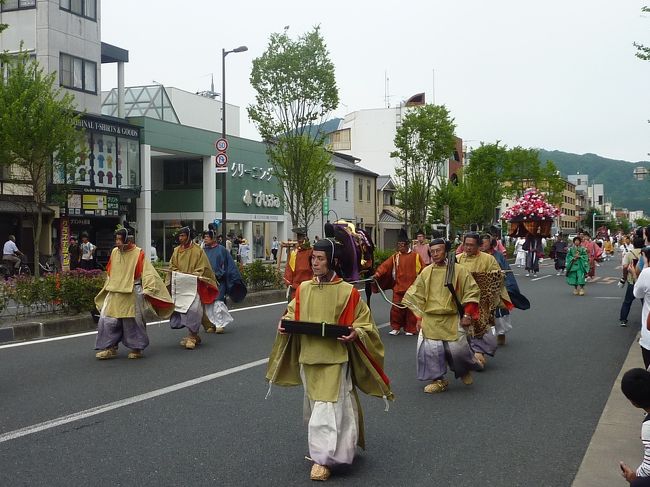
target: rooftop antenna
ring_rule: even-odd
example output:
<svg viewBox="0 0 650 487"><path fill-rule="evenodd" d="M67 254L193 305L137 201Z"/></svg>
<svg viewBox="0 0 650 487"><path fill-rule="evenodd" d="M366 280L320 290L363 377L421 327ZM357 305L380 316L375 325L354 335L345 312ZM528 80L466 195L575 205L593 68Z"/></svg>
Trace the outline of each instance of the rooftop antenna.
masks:
<svg viewBox="0 0 650 487"><path fill-rule="evenodd" d="M390 104L389 85L389 79L387 73L387 71L385 71L385 106L386 108L390 108Z"/></svg>
<svg viewBox="0 0 650 487"><path fill-rule="evenodd" d="M211 73L211 86L210 90L198 91L197 90L196 94L207 98L213 99L216 99L220 94L214 91L214 75L215 74Z"/></svg>

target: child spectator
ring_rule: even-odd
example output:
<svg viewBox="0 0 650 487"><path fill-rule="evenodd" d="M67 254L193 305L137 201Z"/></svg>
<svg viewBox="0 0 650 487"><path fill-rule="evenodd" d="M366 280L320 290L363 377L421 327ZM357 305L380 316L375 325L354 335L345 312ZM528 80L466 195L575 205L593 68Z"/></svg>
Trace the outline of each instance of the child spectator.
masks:
<svg viewBox="0 0 650 487"><path fill-rule="evenodd" d="M633 406L642 409L647 413L642 424L641 433L641 438L644 448L644 457L643 461L635 471L621 461L620 466L623 477L634 487L650 486L650 372L640 368L635 368L626 372L623 377L621 383L621 388L623 393Z"/></svg>

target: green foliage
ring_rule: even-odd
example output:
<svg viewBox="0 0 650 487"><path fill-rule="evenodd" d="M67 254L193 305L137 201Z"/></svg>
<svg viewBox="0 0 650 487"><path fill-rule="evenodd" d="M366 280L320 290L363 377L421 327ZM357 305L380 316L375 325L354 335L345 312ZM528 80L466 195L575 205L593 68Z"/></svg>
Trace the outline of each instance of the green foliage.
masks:
<svg viewBox="0 0 650 487"><path fill-rule="evenodd" d="M547 194L547 198L551 203L558 204L562 202L562 194L565 184L554 163L550 159L544 163L540 162L539 150L517 146L508 150L506 162L501 177L506 187L506 194L511 197L521 197L527 188L534 187L539 189Z"/></svg>
<svg viewBox="0 0 650 487"><path fill-rule="evenodd" d="M13 300L19 306L19 312L46 311L54 311L57 307L66 312L77 313L94 309L94 298L101 289L104 283L104 274L100 271L75 270L61 274L49 274L43 277L27 276L20 276L0 283L0 312L5 309L9 300Z"/></svg>
<svg viewBox="0 0 650 487"><path fill-rule="evenodd" d="M294 226L309 226L319 212L322 199L331 181L332 169L329 156L324 147L325 134L320 130L321 125L338 105L339 99L334 67L319 28L315 28L293 41L286 32L272 34L265 52L254 60L250 81L256 92L256 103L247 107L248 114L268 144L267 150L273 171L283 189L283 202Z"/></svg>
<svg viewBox="0 0 650 487"><path fill-rule="evenodd" d="M63 90L55 87L56 73L46 74L36 61L29 58L28 53L22 51L11 59L6 79L0 77L0 164L17 167L25 177L26 181L21 181L27 188L38 208L33 228L33 237L35 242L40 242L43 214L47 200L47 183L54 173L63 175L66 182L75 171L79 163L78 152L82 146L83 134L74 127L79 116L74 112L74 98ZM34 262L39 262L39 246L35 245ZM34 272L38 275L39 269L37 265Z"/></svg>
<svg viewBox="0 0 650 487"><path fill-rule="evenodd" d="M638 227L646 227L650 225L650 219L642 218L640 218L635 220L635 225Z"/></svg>
<svg viewBox="0 0 650 487"><path fill-rule="evenodd" d="M90 311L95 308L94 299L104 285L105 277L101 271L92 271L76 270L62 274L60 281L60 298L63 308L67 311L77 312Z"/></svg>
<svg viewBox="0 0 650 487"><path fill-rule="evenodd" d="M508 163L508 152L506 147L497 142L493 144L484 144L472 151L469 163L465 169L462 180L458 185L459 193L458 200L460 206L453 209L456 214L454 223L462 227L467 227L472 223L477 223L480 227L493 223L495 216L495 208L499 206L506 191L502 178L505 168Z"/></svg>
<svg viewBox="0 0 650 487"><path fill-rule="evenodd" d="M650 48L642 44L634 42L633 44L637 51L634 55L639 58L646 61L650 61ZM641 9L644 14L650 12L650 7L645 6Z"/></svg>
<svg viewBox="0 0 650 487"><path fill-rule="evenodd" d="M387 259L391 257L395 252L395 250L389 249L381 249L375 248L374 253L374 260L373 265L374 263L375 268Z"/></svg>
<svg viewBox="0 0 650 487"><path fill-rule="evenodd" d="M249 291L257 291L269 288L274 289L281 288L283 281L282 276L276 266L268 264L264 264L261 260L257 260L252 263L240 267L240 271Z"/></svg>
<svg viewBox="0 0 650 487"><path fill-rule="evenodd" d="M395 168L398 206L403 210L406 223L416 227L421 227L427 222L435 189L445 165L455 149L454 121L445 105L423 105L408 111L396 133L394 141L396 149L390 156L400 159Z"/></svg>

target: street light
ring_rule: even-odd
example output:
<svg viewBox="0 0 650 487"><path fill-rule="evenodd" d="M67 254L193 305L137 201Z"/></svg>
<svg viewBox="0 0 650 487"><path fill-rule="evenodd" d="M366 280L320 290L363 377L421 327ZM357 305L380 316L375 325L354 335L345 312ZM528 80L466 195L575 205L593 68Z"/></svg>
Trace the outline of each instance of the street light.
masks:
<svg viewBox="0 0 650 487"><path fill-rule="evenodd" d="M225 60L227 55L231 53L237 53L244 52L248 50L247 46L240 46L232 50L227 51L222 48L222 126L222 138L226 140L226 113L225 78ZM226 235L227 231L226 226L226 207L227 203L226 192L227 171L222 174L222 219L221 223L222 227L222 242L225 247L226 241Z"/></svg>

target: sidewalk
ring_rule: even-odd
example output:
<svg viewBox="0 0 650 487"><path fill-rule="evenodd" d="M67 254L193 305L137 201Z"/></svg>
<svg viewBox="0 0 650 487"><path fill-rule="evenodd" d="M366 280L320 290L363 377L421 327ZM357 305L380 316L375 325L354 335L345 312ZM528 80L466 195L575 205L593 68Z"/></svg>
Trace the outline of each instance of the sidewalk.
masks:
<svg viewBox="0 0 650 487"><path fill-rule="evenodd" d="M632 406L622 393L620 387L622 375L629 369L637 367L643 368L643 363L637 339L635 339L613 387L600 419L573 483L573 487L612 487L629 485L622 476L618 465L619 461L625 461L633 470L639 465L643 457L643 447L640 439L641 423L644 417L644 412Z"/></svg>

